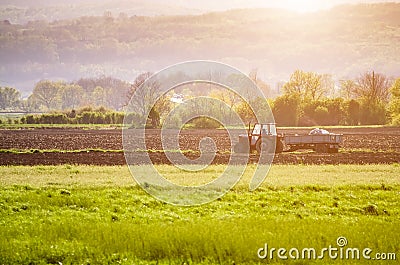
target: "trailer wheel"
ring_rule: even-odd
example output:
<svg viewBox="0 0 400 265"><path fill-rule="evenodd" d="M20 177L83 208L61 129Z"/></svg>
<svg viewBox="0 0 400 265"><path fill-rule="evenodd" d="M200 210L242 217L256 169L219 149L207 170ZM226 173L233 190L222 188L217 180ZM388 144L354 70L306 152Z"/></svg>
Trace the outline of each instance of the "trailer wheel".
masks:
<svg viewBox="0 0 400 265"><path fill-rule="evenodd" d="M338 151L338 148L329 148L328 152L331 153L338 153L339 149Z"/></svg>
<svg viewBox="0 0 400 265"><path fill-rule="evenodd" d="M329 149L327 145L323 144L316 144L315 152L316 151L318 153L328 153L328 152Z"/></svg>

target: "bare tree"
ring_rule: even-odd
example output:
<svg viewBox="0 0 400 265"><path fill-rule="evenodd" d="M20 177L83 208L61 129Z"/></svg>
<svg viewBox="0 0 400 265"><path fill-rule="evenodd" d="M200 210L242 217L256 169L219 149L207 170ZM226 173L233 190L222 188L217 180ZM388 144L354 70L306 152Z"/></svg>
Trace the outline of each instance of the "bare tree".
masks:
<svg viewBox="0 0 400 265"><path fill-rule="evenodd" d="M354 88L353 92L357 97L365 100L372 103L386 103L389 101L390 89L392 83L386 76L382 74L376 73L373 71L371 72L367 72L363 74L358 78L356 79Z"/></svg>
<svg viewBox="0 0 400 265"><path fill-rule="evenodd" d="M324 94L328 96L329 97L334 98L338 95L336 95L335 82L330 74L322 74L321 77L321 84L323 91L324 89Z"/></svg>
<svg viewBox="0 0 400 265"><path fill-rule="evenodd" d="M128 106L128 111L132 111L141 116L142 122L146 122L149 118L152 125L158 125L160 121L160 113L166 105L165 100L162 96L159 82L156 80L148 80L152 75L151 73L147 72L140 75L136 78L129 91L128 96L128 100L126 106ZM146 118L146 113L148 115Z"/></svg>
<svg viewBox="0 0 400 265"><path fill-rule="evenodd" d="M354 92L356 85L355 81L351 80L340 80L340 96L347 100L350 100L355 98Z"/></svg>
<svg viewBox="0 0 400 265"><path fill-rule="evenodd" d="M220 113L222 114L223 118L230 122L233 121L233 112L234 106L238 104L241 100L240 96L236 93L225 88L217 88L219 89L214 89L210 94L211 97L220 100L225 103L229 107L230 111L228 115L227 116L226 109L221 107L223 106L221 104L220 106Z"/></svg>
<svg viewBox="0 0 400 265"><path fill-rule="evenodd" d="M263 93L265 97L269 97L271 94L271 89L269 85L265 82L259 78L258 71L258 70L256 67L254 70L253 68L249 74L249 78L256 84L258 88L260 88Z"/></svg>
<svg viewBox="0 0 400 265"><path fill-rule="evenodd" d="M132 84L130 89L128 92L127 97L127 101L125 105L128 105L132 99L135 93L139 93L138 90L151 75L151 73L149 72L145 72L136 77L133 84ZM144 93L143 91L142 93Z"/></svg>

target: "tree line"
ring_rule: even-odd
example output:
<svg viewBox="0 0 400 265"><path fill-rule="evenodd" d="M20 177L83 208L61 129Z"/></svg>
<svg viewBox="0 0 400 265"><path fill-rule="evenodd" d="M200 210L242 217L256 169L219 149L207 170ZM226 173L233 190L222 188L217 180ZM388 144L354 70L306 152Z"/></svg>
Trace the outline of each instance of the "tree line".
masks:
<svg viewBox="0 0 400 265"><path fill-rule="evenodd" d="M283 93L274 99L267 99L275 118L279 126L352 125L382 125L387 124L400 125L400 78L395 80L384 75L373 71L364 73L352 80L341 80L338 88L329 75L325 75L297 70L291 75L289 80L282 86ZM94 79L83 79L70 83L59 81L42 80L36 84L30 96L26 99L21 99L21 94L16 88L0 87L0 110L17 110L29 112L40 111L53 113L49 114L27 116L21 119L21 123L86 123L99 124L122 123L123 110L131 97L152 73L143 73L137 77L132 84L110 77L105 77ZM229 123L232 119L232 111L238 113L244 122L255 122L255 117L252 109L239 95L225 89L219 89L206 84L196 84L189 88L182 88L173 90L161 96L154 106L147 106L146 100L157 96L159 84L153 84L152 87L139 91L136 104L140 108L129 113L129 122L134 126L139 127L145 125L152 127L159 127L176 105L171 99L177 93L184 95L185 99L194 98L203 94L225 103L226 107L211 102L199 103L194 103L193 108L196 113L203 111L210 113L220 121L225 121ZM257 71L252 71L248 76L266 92L270 90L269 86L257 77ZM176 124L180 121L187 119L188 112L183 110L174 112ZM254 98L253 106L264 107L263 103L261 98ZM146 112L146 108L151 108L149 117L142 117Z"/></svg>
<svg viewBox="0 0 400 265"><path fill-rule="evenodd" d="M120 110L126 102L126 97L130 87L130 83L110 77L101 77L99 78L82 78L75 82L68 83L64 81L57 81L43 80L38 82L33 89L32 93L27 99L22 99L20 91L14 88L8 87L0 87L0 110L17 110L27 112L47 112L57 110L66 110L75 109L87 106L99 107L102 106L111 109Z"/></svg>
<svg viewBox="0 0 400 265"><path fill-rule="evenodd" d="M391 124L400 125L399 119L400 115L399 109L400 79L393 80L382 74L373 71L364 73L354 80L340 80L340 97L327 97L328 87L324 80L324 76L310 72L304 72L299 70L293 73L289 81L283 85L284 94L275 99L271 104L276 121L281 125L291 126L318 125L354 125Z"/></svg>

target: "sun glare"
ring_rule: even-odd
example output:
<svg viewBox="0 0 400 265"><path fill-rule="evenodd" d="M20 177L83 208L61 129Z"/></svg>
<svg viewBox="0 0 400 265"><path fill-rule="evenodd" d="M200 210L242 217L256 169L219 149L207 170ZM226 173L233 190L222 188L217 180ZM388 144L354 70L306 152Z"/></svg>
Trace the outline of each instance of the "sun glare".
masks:
<svg viewBox="0 0 400 265"><path fill-rule="evenodd" d="M314 0L284 0L277 2L277 6L281 8L282 8L301 13L313 12L326 8L326 1Z"/></svg>

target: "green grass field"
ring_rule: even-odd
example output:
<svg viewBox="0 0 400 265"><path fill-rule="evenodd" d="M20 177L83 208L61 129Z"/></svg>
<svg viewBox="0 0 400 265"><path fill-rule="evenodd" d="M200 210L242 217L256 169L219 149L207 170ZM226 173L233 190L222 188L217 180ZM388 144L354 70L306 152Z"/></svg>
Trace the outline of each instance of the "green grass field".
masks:
<svg viewBox="0 0 400 265"><path fill-rule="evenodd" d="M397 264L400 257L400 165L387 165L296 166L282 165L273 166L264 184L254 192L248 191L248 183L254 166L250 166L241 182L221 199L202 206L192 207L177 207L155 200L134 183L127 167L60 166L12 167L0 167L0 264L268 264L384 264L377 260L361 260L330 259L327 254L324 259L289 259L285 261L277 258L260 260L256 252L265 245L276 248L314 248L318 251L330 245L337 247L336 240L340 235L346 237L350 248L370 248L375 253L396 253L397 261L384 261L385 264ZM181 174L172 166L158 166L170 181L190 185L215 178L226 166L212 166L201 172Z"/></svg>

